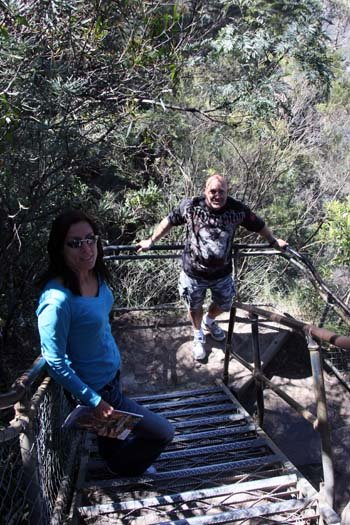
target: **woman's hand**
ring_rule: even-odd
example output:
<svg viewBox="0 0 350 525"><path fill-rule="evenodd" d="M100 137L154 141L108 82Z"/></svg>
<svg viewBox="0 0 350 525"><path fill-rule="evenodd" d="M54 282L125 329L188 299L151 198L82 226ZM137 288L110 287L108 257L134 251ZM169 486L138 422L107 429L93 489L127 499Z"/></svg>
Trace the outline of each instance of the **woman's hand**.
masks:
<svg viewBox="0 0 350 525"><path fill-rule="evenodd" d="M107 419L112 413L114 409L113 407L102 399L101 399L100 403L95 407L94 412L93 410L94 414L97 418L105 418Z"/></svg>

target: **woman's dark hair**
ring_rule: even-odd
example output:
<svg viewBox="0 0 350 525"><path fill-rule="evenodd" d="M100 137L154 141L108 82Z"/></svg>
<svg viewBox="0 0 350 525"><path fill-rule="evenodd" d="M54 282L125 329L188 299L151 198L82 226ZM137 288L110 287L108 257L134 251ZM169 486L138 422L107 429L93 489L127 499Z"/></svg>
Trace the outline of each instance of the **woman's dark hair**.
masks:
<svg viewBox="0 0 350 525"><path fill-rule="evenodd" d="M42 287L51 279L57 277L62 278L64 286L72 291L76 295L81 295L78 279L76 275L66 264L63 252L64 243L69 228L74 224L81 222L88 222L92 228L95 235L99 235L98 227L92 218L82 211L71 209L63 212L53 221L47 247L49 259L48 268L38 280L38 285ZM100 239L97 240L97 257L94 270L98 276L107 281L110 281L110 274L104 263L102 245Z"/></svg>

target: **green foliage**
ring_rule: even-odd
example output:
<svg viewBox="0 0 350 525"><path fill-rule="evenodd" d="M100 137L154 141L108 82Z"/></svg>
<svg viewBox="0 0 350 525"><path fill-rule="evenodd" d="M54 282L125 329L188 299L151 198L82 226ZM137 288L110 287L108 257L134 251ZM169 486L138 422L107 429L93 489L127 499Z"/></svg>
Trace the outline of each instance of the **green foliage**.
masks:
<svg viewBox="0 0 350 525"><path fill-rule="evenodd" d="M126 243L142 237L184 195L192 195L200 191L210 170L220 171L229 177L237 195L264 212L288 238L291 230L300 231L304 210L287 192L291 189L297 194L302 186L306 163L303 143L304 119L327 92L331 76L331 66L326 47L327 39L321 27L322 17L318 3L311 0L245 1L144 2L140 0L93 2L2 2L0 20L0 215L2 234L0 241L0 318L4 320L4 337L14 334L19 325L33 322L35 306L33 280L45 264L45 247L52 218L65 206L80 206L98 216L105 241ZM295 112L293 103L302 82L310 96ZM142 290L142 282L135 277L135 288ZM288 223L288 216L292 216L295 224Z"/></svg>
<svg viewBox="0 0 350 525"><path fill-rule="evenodd" d="M350 103L350 79L346 76L342 76L333 82L332 86L330 99L328 104L320 104L319 109L324 112L331 113L329 112L334 112L335 108L340 108L345 109L349 107Z"/></svg>
<svg viewBox="0 0 350 525"><path fill-rule="evenodd" d="M110 265L110 269L115 279L116 286L114 291L116 299L116 303L118 307L147 307L179 302L177 287L179 268L179 260L171 260L163 259L161 260L151 260L119 262Z"/></svg>
<svg viewBox="0 0 350 525"><path fill-rule="evenodd" d="M285 111L288 104L288 85L290 81L286 75L286 69L291 62L295 71L297 67L309 82L316 86L319 100L328 95L332 74L332 59L328 54L327 47L328 39L322 27L322 11L318 2L311 0L300 2L292 0L278 1L253 1L225 2L228 8L239 8L231 18L232 22L224 26L213 40L212 45L214 50L211 54L209 67L212 73L212 91L211 96L217 104L224 104L232 109L236 114L241 112L241 120L252 122L258 118L274 120L281 109ZM221 74L223 66L226 70L226 74Z"/></svg>
<svg viewBox="0 0 350 525"><path fill-rule="evenodd" d="M157 218L157 215L155 214L156 208L163 199L163 197L160 188L156 186L153 182L150 182L148 186L136 191L129 190L127 191L124 204L126 213L129 214L130 220L137 222Z"/></svg>
<svg viewBox="0 0 350 525"><path fill-rule="evenodd" d="M326 219L320 231L319 235L322 243L329 247L331 245L333 256L333 264L348 266L350 263L350 195L343 201L334 200L325 204Z"/></svg>
<svg viewBox="0 0 350 525"><path fill-rule="evenodd" d="M5 339L14 331L21 311L22 324L34 318L33 279L44 266L47 235L53 217L66 206L80 206L93 213L97 212L108 236L118 237L121 231L114 225L120 210L117 196L126 185L133 185L133 178L137 179L137 185L143 186L143 174L152 171L152 166L137 167L136 157L146 156L151 144L132 144L129 135L130 125L141 117L145 109L139 107L141 98L160 98L164 90L172 87L181 58L181 46L178 42L181 13L174 7L169 10L168 2L160 2L156 8L137 0L127 2L87 3L80 0L74 3L74 8L67 2L38 3L34 5L4 2L0 22L0 35L2 50L0 61L0 149L2 153L0 192L2 235L0 242L0 262L2 270L0 280L0 315L5 321L3 329Z"/></svg>

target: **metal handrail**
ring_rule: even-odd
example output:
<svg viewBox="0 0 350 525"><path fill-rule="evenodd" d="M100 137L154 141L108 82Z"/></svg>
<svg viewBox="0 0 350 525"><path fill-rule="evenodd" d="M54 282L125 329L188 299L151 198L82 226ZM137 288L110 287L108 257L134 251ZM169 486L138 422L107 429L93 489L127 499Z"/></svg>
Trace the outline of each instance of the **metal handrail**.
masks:
<svg viewBox="0 0 350 525"><path fill-rule="evenodd" d="M131 245L118 245L108 244L103 247L104 253L111 251L137 251L139 247L137 244ZM152 245L149 250L158 251L162 251L169 250L167 251L177 250L181 250L184 248L184 244L162 244L160 245ZM233 249L248 249L252 248L256 249L267 248L271 247L267 244L263 243L259 244L239 243L233 243Z"/></svg>
<svg viewBox="0 0 350 525"><path fill-rule="evenodd" d="M228 364L230 355L235 357L251 371L257 385L257 398L258 414L262 423L264 407L263 402L263 384L272 389L300 413L309 422L320 431L322 446L322 458L325 481L325 499L332 507L334 491L334 471L333 467L322 370L319 345L313 346L311 340L308 344L313 372L317 411L317 418L270 381L262 372L258 342L258 333L259 317L287 326L307 336L311 336L319 342L325 341L335 346L350 349L350 337L336 334L330 331L274 312L270 312L254 306L241 303L236 300L231 311L225 354L224 369L224 383L227 383ZM287 259L304 272L315 287L320 291L323 298L334 307L344 320L350 324L350 308L327 287L311 263L308 259L289 247L285 250L272 250L268 244L233 244L233 256L235 260L240 256L279 255ZM234 319L237 308L247 311L251 316L253 328L254 368L234 352L232 348L232 336L234 325ZM43 377L46 371L45 361L42 357L38 357L29 370L20 376L13 384L10 391L0 395L0 409L8 408L22 400L36 381ZM181 254L137 254L138 246L120 245L109 245L104 247L105 260L121 260L179 258ZM183 249L182 243L172 245L155 245L150 248L154 251L170 251ZM131 255L124 254L131 251Z"/></svg>
<svg viewBox="0 0 350 525"><path fill-rule="evenodd" d="M318 291L325 302L333 307L341 317L344 322L350 326L350 307L332 292L322 279L313 264L308 257L302 255L295 250L289 247L287 247L285 251L280 252L282 256L286 258L295 266L299 268L302 272L308 276L311 283Z"/></svg>
<svg viewBox="0 0 350 525"><path fill-rule="evenodd" d="M104 255L104 260L126 260L159 259L177 259L181 258L181 253L184 247L184 244L163 244L161 245L153 245L146 251L180 251L176 254L160 254L138 253L138 245L107 245L103 247ZM234 244L232 248L235 254L238 250L246 249L271 249L269 245L263 244ZM242 254L249 255L255 255L255 253L241 252ZM134 252L128 255L120 254L120 252ZM264 251L256 255L267 254Z"/></svg>
<svg viewBox="0 0 350 525"><path fill-rule="evenodd" d="M267 311L252 305L234 302L230 314L229 329L226 342L224 368L224 384L228 384L228 366L230 354L251 372L255 381L256 391L257 414L259 425L262 426L264 414L263 385L272 390L284 400L318 430L321 440L321 453L324 478L324 485L323 489L325 501L332 507L334 501L335 481L330 432L328 416L320 346L318 342L327 341L334 345L346 342L350 346L350 337L340 336L329 331L274 312ZM258 334L258 321L259 317L287 326L304 335L307 340L313 378L317 417L273 383L262 373ZM248 312L251 319L254 367L235 352L232 346L232 337L237 308Z"/></svg>
<svg viewBox="0 0 350 525"><path fill-rule="evenodd" d="M279 250L271 249L270 244L264 244L234 243L232 246L232 252L234 259L238 256L248 257L257 256L278 255L286 259L305 274L326 303L331 305L344 322L350 326L350 307L332 292L322 279L309 258L288 246L283 250ZM104 260L171 259L181 258L181 254L153 254L137 253L138 245L104 245ZM184 244L163 244L161 245L154 245L149 248L150 251L178 251L184 248ZM124 255L119 252L134 252L130 255Z"/></svg>
<svg viewBox="0 0 350 525"><path fill-rule="evenodd" d="M350 323L350 308L332 293L322 280L315 269L310 260L289 247L285 250L272 250L268 244L258 244L237 243L233 245L233 254L243 256L266 255L280 255L288 259L293 264L312 275L314 279L327 295L327 300L331 299L339 308L345 316L345 320ZM256 307L235 303L239 308L285 325L311 335L317 340L326 342L338 347L350 349L350 337L337 334L326 329L317 327L279 314L265 311ZM23 397L26 391L38 378L45 370L45 361L42 357L38 357L28 371L18 378L13 384L10 391L0 394L0 410L11 407ZM123 256L118 252L137 252L138 245L106 245L104 249L105 259L122 259L127 258L136 259L142 259L151 257L135 253L131 256ZM167 244L165 245L153 245L149 250L158 251L164 251L183 250L184 244ZM230 339L231 327L229 325L228 336L228 343ZM151 256L152 258L163 258L160 254ZM225 357L225 369L228 365L228 357ZM113 255L107 254L114 251Z"/></svg>
<svg viewBox="0 0 350 525"><path fill-rule="evenodd" d="M8 392L0 394L0 409L6 409L12 407L16 403L21 400L30 387L42 376L45 371L45 361L43 357L39 356L33 363L30 368L19 377L15 381Z"/></svg>
<svg viewBox="0 0 350 525"><path fill-rule="evenodd" d="M235 301L234 306L251 314L255 314L270 321L278 323L298 331L303 335L308 334L318 341L322 342L326 342L340 348L350 349L350 337L338 334L335 333L327 329L321 328L316 326L279 313L273 312L251 305Z"/></svg>

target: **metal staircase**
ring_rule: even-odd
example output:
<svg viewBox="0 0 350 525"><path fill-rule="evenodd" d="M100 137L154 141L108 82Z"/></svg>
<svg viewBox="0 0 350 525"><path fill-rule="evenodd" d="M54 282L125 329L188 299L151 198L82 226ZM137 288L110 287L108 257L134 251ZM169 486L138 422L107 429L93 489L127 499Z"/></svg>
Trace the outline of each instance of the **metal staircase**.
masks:
<svg viewBox="0 0 350 525"><path fill-rule="evenodd" d="M261 429L257 427L251 417L221 381L215 387L134 398L139 402L164 415L173 423L176 431L174 441L155 463L157 473L127 478L112 478L108 473L103 462L98 456L94 435L87 434L70 515L70 522L82 524L106 524L143 525L156 524L189 525L229 523L249 525L286 524L339 524L339 518L331 509L319 501L319 494L288 460Z"/></svg>

